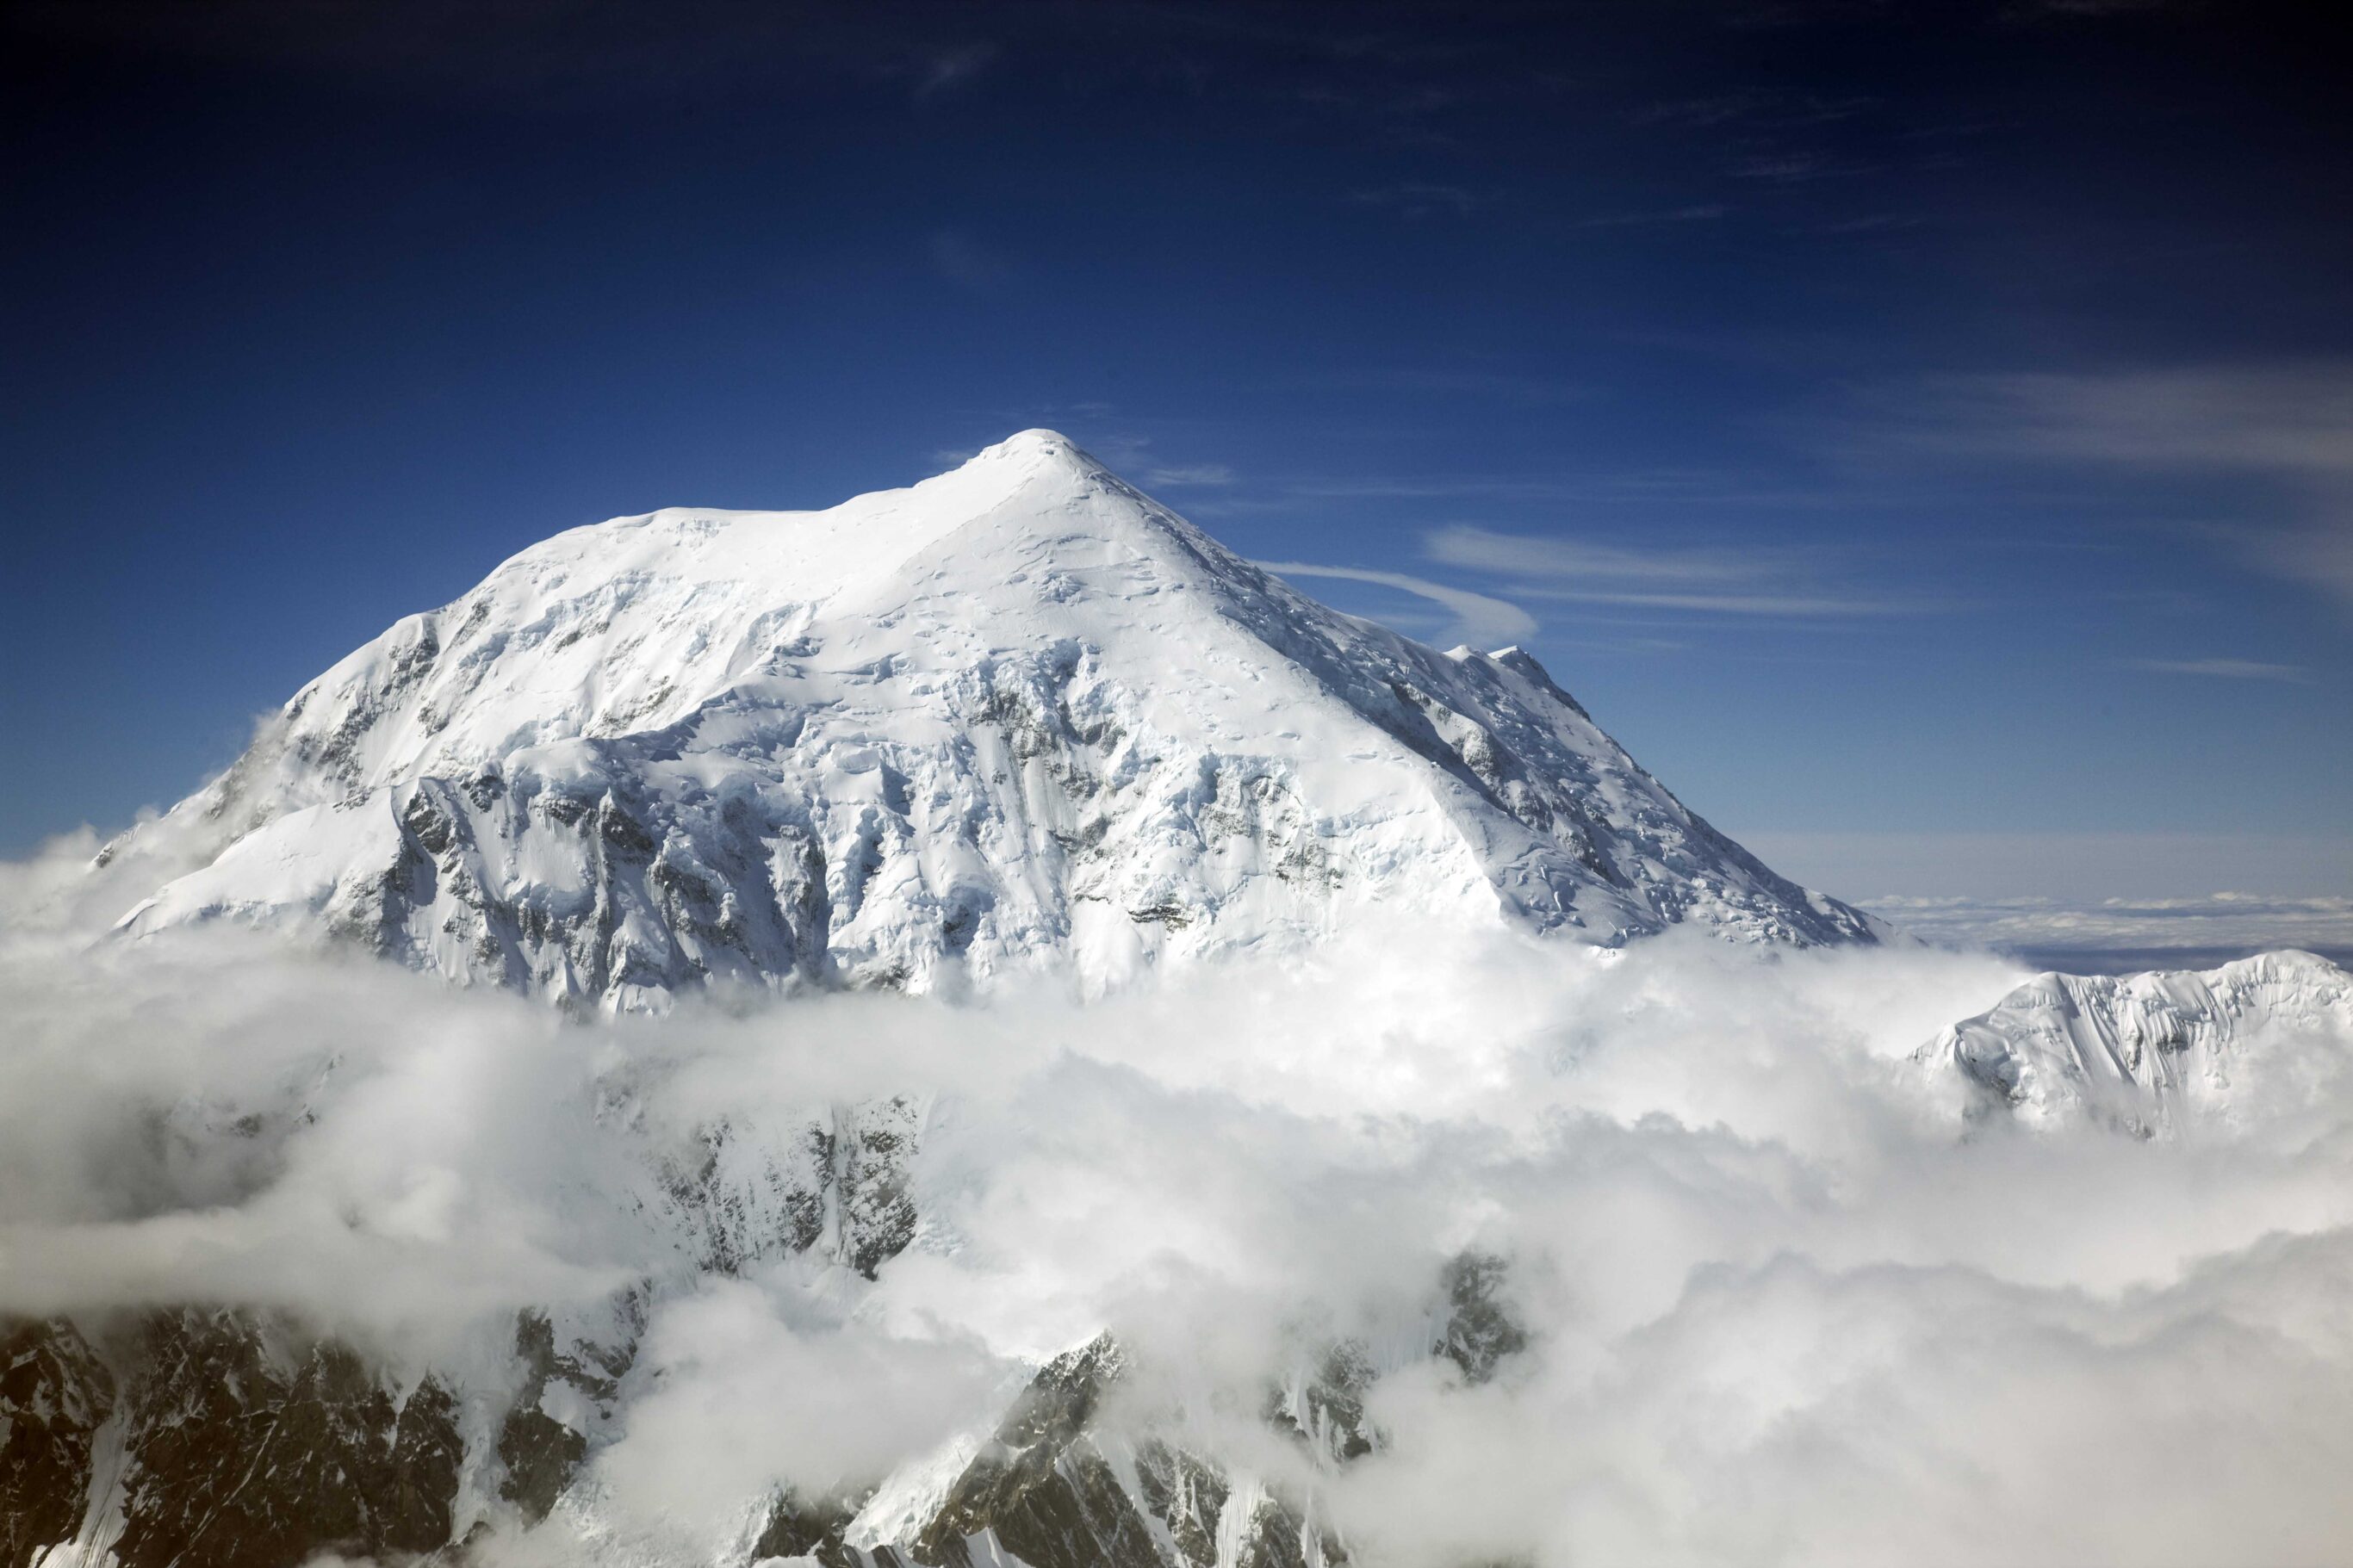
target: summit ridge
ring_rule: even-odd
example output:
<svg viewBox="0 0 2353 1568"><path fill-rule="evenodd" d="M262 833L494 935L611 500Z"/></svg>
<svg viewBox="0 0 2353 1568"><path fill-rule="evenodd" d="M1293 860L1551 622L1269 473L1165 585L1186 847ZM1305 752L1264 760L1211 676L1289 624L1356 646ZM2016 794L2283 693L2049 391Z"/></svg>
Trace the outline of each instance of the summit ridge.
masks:
<svg viewBox="0 0 2353 1568"><path fill-rule="evenodd" d="M521 552L447 607L406 617L297 692L226 774L116 848L183 868L124 915L126 935L221 920L341 935L418 968L586 1005L643 1008L700 984L965 986L1067 967L1097 987L1164 960L1305 945L1374 909L1549 933L1603 947L1689 922L1735 940L1809 944L1876 939L1869 916L1782 879L1687 809L1624 752L1525 650L1442 652L1316 603L1129 485L1055 431L1025 430L922 483L799 513L673 508L569 531Z"/></svg>

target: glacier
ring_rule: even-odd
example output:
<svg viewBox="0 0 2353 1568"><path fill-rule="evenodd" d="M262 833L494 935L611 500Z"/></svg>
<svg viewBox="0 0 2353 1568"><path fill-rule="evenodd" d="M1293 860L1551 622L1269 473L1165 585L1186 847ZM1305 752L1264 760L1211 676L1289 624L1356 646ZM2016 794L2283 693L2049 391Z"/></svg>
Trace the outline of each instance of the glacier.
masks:
<svg viewBox="0 0 2353 1568"><path fill-rule="evenodd" d="M2046 1130L2081 1121L2148 1137L2179 1133L2200 1123L2244 1115L2250 1093L2273 1099L2309 1088L2283 1079L2341 1061L2343 1044L2353 1040L2353 974L2317 954L2285 949L2236 961L2209 971L2156 971L2123 975L2039 974L1985 1012L1950 1026L1919 1052L1919 1061L1955 1071L1976 1093L1978 1116L2004 1115Z"/></svg>
<svg viewBox="0 0 2353 1568"><path fill-rule="evenodd" d="M945 993L1062 969L1099 990L1162 960L1309 946L1364 910L1407 908L1451 921L1552 932L1603 948L1687 922L1739 941L1805 945L1879 940L1873 917L1783 879L1688 809L1624 752L1525 650L1437 650L1305 597L1130 486L1056 432L1028 430L930 480L808 513L671 509L571 531L521 552L446 608L406 617L302 688L218 780L106 852L183 870L123 916L128 935L226 919L301 933L326 930L428 973L612 1009L659 1006L689 986L885 986Z"/></svg>

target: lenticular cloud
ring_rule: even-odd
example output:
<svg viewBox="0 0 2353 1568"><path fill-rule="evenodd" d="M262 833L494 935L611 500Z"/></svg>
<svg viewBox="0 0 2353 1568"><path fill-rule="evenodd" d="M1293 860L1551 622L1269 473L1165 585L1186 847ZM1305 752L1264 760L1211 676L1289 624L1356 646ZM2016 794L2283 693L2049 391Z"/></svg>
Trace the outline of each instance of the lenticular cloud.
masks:
<svg viewBox="0 0 2353 1568"><path fill-rule="evenodd" d="M1 968L12 1042L0 1059L0 1313L86 1351L90 1459L58 1533L134 1560L164 1529L144 1514L170 1458L150 1429L169 1413L201 1435L212 1409L139 1362L165 1332L210 1346L239 1324L286 1406L352 1414L299 1370L344 1356L353 1387L381 1389L392 1435L337 1474L370 1498L366 1454L450 1483L406 1537L391 1502L314 1548L387 1558L438 1528L488 1562L927 1561L1324 1563L2338 1561L2352 1548L2353 1118L2337 1038L2306 1040L2296 1091L2149 1140L2088 1124L2038 1131L1973 1114L1969 1085L1917 1048L2023 978L1997 960L1896 948L1765 955L1673 934L1613 955L1493 934L1374 931L1282 965L1215 962L1086 1004L1054 984L976 1002L841 995L580 1024L510 995L463 992L368 961L307 958L221 935L83 947L17 911ZM70 1475L73 1443L60 1415L38 1427Z"/></svg>

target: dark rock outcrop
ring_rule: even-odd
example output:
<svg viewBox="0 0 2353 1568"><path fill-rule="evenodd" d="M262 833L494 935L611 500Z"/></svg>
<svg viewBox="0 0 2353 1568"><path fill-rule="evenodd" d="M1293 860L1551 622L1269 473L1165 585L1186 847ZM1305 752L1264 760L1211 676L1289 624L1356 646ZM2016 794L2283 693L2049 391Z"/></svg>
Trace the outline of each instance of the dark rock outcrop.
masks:
<svg viewBox="0 0 2353 1568"><path fill-rule="evenodd" d="M61 1320L17 1322L0 1331L0 1568L24 1568L43 1547L73 1537L80 1522L92 1473L94 1446L101 1426L113 1413L117 1395L113 1376L73 1325Z"/></svg>

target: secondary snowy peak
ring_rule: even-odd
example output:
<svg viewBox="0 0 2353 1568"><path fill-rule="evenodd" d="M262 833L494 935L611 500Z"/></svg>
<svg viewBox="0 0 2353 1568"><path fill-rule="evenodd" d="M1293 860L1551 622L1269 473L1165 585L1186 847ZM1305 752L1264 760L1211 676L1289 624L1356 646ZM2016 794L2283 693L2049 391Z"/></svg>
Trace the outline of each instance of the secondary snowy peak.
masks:
<svg viewBox="0 0 2353 1568"><path fill-rule="evenodd" d="M1601 946L1694 921L1736 939L1813 943L1873 938L1869 917L1783 880L1676 802L1522 651L1442 653L1312 601L1134 489L1055 432L1025 431L935 479L810 513L671 509L564 532L515 556L449 606L405 618L301 689L220 780L134 836L129 862L193 865L125 917L131 932L226 917L300 930L322 926L449 976L628 1007L715 977L760 984L961 984L1070 964L1098 985L1162 957L1300 945L1372 909L1560 932Z"/></svg>
<svg viewBox="0 0 2353 1568"><path fill-rule="evenodd" d="M2150 1137L2202 1120L2241 1114L2251 1091L2275 1102L2301 1093L2311 1069L2337 1070L2353 1048L2353 974L2320 957L2297 950L2260 954L2206 972L2153 972L2120 976L2038 975L1984 1014L1954 1025L1919 1053L1923 1062L1950 1064L1981 1094L1980 1108L2044 1127L2087 1120Z"/></svg>

